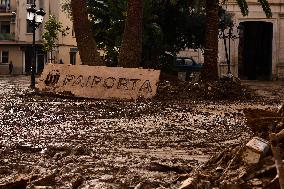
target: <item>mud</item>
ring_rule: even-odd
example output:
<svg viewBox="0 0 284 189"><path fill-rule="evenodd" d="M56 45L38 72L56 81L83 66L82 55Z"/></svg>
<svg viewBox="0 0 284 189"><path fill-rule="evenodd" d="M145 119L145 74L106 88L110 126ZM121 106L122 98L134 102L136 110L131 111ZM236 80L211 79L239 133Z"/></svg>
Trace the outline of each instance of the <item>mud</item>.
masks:
<svg viewBox="0 0 284 189"><path fill-rule="evenodd" d="M206 85L195 83L177 84L171 84L172 81L163 81L156 97L152 100L124 101L100 101L89 99L64 98L55 96L40 95L29 89L29 77L5 77L0 79L0 130L0 188L60 188L146 188L177 188L186 177L197 168L205 164L210 157L227 148L231 149L241 145L248 141L256 132L247 123L243 108L255 108L274 111L280 105L282 97L273 98L253 94L255 83L251 89L247 84L242 88L239 84L234 93L225 94L230 84L220 91L217 84ZM249 91L246 96L244 91Z"/></svg>

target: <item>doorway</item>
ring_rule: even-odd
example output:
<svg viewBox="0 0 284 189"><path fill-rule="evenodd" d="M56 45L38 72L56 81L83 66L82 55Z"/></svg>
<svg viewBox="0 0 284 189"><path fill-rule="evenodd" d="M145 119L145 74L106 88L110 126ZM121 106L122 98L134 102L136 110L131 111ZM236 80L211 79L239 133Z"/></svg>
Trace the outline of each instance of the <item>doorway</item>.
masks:
<svg viewBox="0 0 284 189"><path fill-rule="evenodd" d="M45 60L45 56L41 50L39 48L41 47L37 47L36 54L37 52L36 57L36 72L37 74L42 72L43 68L44 68ZM30 74L31 72L32 59L33 53L33 49L30 47L26 47L25 50L25 73Z"/></svg>
<svg viewBox="0 0 284 189"><path fill-rule="evenodd" d="M76 65L76 52L70 52L70 64L72 65Z"/></svg>
<svg viewBox="0 0 284 189"><path fill-rule="evenodd" d="M37 68L36 72L38 73L42 73L43 69L44 69L45 61L45 55L43 54L37 54L37 64L36 68Z"/></svg>
<svg viewBox="0 0 284 189"><path fill-rule="evenodd" d="M32 48L28 47L26 48L25 49L25 73L30 74L31 72L32 59L33 51L32 53Z"/></svg>
<svg viewBox="0 0 284 189"><path fill-rule="evenodd" d="M239 75L240 79L251 80L270 80L272 75L272 48L273 28L273 24L269 22L257 21L247 21L240 23L240 30L241 28L239 39L239 58L238 62L239 68Z"/></svg>

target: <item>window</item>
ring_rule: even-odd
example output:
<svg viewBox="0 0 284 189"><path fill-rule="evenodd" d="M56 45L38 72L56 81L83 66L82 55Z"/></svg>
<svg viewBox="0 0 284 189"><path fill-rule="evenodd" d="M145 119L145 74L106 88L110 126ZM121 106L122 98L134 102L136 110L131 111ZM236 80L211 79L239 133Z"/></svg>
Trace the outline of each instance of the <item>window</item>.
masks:
<svg viewBox="0 0 284 189"><path fill-rule="evenodd" d="M27 4L34 4L34 0L27 0Z"/></svg>
<svg viewBox="0 0 284 189"><path fill-rule="evenodd" d="M27 24L27 33L33 33L33 28L29 23L29 22L28 20L26 26Z"/></svg>
<svg viewBox="0 0 284 189"><path fill-rule="evenodd" d="M0 12L8 12L6 11L10 10L10 0L0 0Z"/></svg>
<svg viewBox="0 0 284 189"><path fill-rule="evenodd" d="M70 52L70 64L72 65L76 65L76 52Z"/></svg>
<svg viewBox="0 0 284 189"><path fill-rule="evenodd" d="M1 4L4 5L10 5L10 0L1 0Z"/></svg>
<svg viewBox="0 0 284 189"><path fill-rule="evenodd" d="M10 32L10 22L8 21L1 21L0 24L0 33L9 34Z"/></svg>
<svg viewBox="0 0 284 189"><path fill-rule="evenodd" d="M1 53L1 63L6 64L8 64L9 60L9 51L5 50L4 49Z"/></svg>

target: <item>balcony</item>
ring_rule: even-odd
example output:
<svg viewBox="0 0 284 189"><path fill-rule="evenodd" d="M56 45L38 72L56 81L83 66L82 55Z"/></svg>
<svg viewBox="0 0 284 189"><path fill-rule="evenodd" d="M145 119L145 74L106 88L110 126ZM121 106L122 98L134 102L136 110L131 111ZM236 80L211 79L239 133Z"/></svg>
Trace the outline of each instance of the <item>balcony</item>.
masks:
<svg viewBox="0 0 284 189"><path fill-rule="evenodd" d="M14 41L15 39L15 34L13 33L0 33L0 41Z"/></svg>

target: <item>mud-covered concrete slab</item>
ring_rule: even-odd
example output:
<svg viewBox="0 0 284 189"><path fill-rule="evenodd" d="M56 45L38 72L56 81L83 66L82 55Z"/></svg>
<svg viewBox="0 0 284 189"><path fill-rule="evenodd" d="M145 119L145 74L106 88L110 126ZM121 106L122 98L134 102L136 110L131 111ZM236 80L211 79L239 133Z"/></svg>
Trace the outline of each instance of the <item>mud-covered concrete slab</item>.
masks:
<svg viewBox="0 0 284 189"><path fill-rule="evenodd" d="M104 99L110 99L114 98L123 99L136 99L140 97L147 98L151 98L156 94L158 81L160 74L160 70L154 70L131 68L112 67L98 66L76 65L48 64L44 69L38 83L38 87L40 91L56 93L61 93L70 94L75 96L82 97Z"/></svg>

